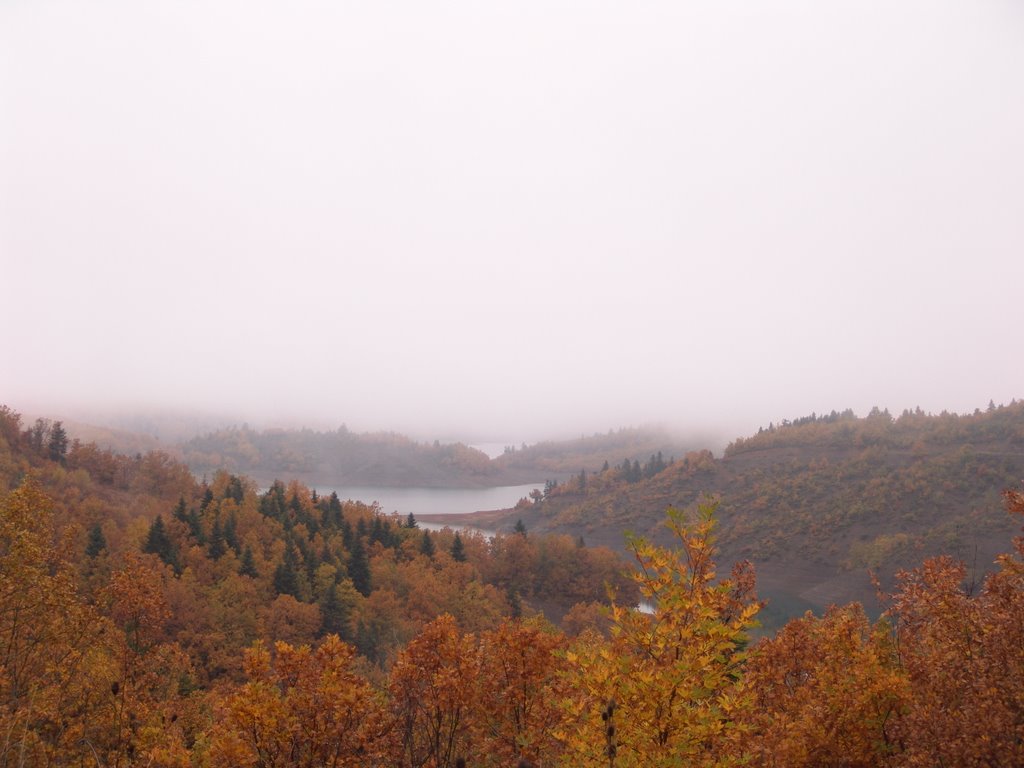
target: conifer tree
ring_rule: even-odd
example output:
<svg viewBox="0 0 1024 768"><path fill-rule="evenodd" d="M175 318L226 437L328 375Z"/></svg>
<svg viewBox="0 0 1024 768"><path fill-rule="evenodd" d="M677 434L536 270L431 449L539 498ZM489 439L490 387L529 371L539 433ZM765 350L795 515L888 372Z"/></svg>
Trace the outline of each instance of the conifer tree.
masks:
<svg viewBox="0 0 1024 768"><path fill-rule="evenodd" d="M370 592L370 574L368 561L362 539L358 536L354 536L351 549L349 553L348 574L355 588L364 596L368 596Z"/></svg>
<svg viewBox="0 0 1024 768"><path fill-rule="evenodd" d="M458 531L456 531L452 544L450 552L452 559L457 562L465 562L467 558L465 551L464 544Z"/></svg>
<svg viewBox="0 0 1024 768"><path fill-rule="evenodd" d="M96 523L89 530L85 554L90 558L96 558L101 552L107 548L107 543L100 524Z"/></svg>
<svg viewBox="0 0 1024 768"><path fill-rule="evenodd" d="M199 545L205 546L207 539L202 527L202 522L197 512L194 508L188 511L187 520L191 534Z"/></svg>
<svg viewBox="0 0 1024 768"><path fill-rule="evenodd" d="M289 542L285 549L282 561L275 570L274 577L274 588L277 594L287 594L298 599L300 590L297 571L298 561L293 542Z"/></svg>
<svg viewBox="0 0 1024 768"><path fill-rule="evenodd" d="M339 597L337 583L332 583L320 603L322 622L321 630L322 634L337 634L342 640L350 641L352 637L350 626L350 612L347 605Z"/></svg>
<svg viewBox="0 0 1024 768"><path fill-rule="evenodd" d="M62 425L62 421L55 421L50 428L49 437L47 447L50 460L59 462L63 464L65 461L68 443L68 436Z"/></svg>
<svg viewBox="0 0 1024 768"><path fill-rule="evenodd" d="M250 546L246 545L241 558L241 562L239 570L239 574L254 578L258 578L258 572L255 565L254 556L253 552Z"/></svg>
<svg viewBox="0 0 1024 768"><path fill-rule="evenodd" d="M237 554L241 553L240 543L237 536L237 518L233 510L231 511L223 528L224 542L229 547Z"/></svg>
<svg viewBox="0 0 1024 768"><path fill-rule="evenodd" d="M157 515L149 530L143 552L155 554L165 563L172 566L177 573L180 569L176 550L167 533L161 516Z"/></svg>
<svg viewBox="0 0 1024 768"><path fill-rule="evenodd" d="M420 553L432 559L435 553L435 549L429 530L424 530L420 546Z"/></svg>
<svg viewBox="0 0 1024 768"><path fill-rule="evenodd" d="M328 500L327 509L323 516L325 526L336 527L341 526L343 521L342 512L343 508L339 498L336 492L332 492Z"/></svg>
<svg viewBox="0 0 1024 768"><path fill-rule="evenodd" d="M180 496L177 504L173 512L173 517L178 520L187 524L189 523L189 519L188 515L186 502L183 496Z"/></svg>
<svg viewBox="0 0 1024 768"><path fill-rule="evenodd" d="M219 560L227 551L223 532L218 515L215 517L210 536L210 541L208 549L208 554L211 559Z"/></svg>

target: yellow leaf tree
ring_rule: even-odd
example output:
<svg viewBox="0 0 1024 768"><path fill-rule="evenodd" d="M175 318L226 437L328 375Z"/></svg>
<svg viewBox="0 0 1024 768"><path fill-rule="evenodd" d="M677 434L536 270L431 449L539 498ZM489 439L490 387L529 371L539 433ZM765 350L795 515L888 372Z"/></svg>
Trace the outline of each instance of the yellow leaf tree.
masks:
<svg viewBox="0 0 1024 768"><path fill-rule="evenodd" d="M714 536L716 501L706 500L700 504L692 523L685 513L669 508L666 523L677 544L674 548L660 547L637 537L629 541L638 565L634 577L643 600L651 606L649 613L613 602L611 640L606 642L595 633L585 632L567 653L575 695L566 700L565 763L571 765L632 766L731 765L740 762L738 740L744 727L742 716L753 702L739 675L749 631L760 606L753 596L754 577L749 563L736 566L730 578L716 582Z"/></svg>

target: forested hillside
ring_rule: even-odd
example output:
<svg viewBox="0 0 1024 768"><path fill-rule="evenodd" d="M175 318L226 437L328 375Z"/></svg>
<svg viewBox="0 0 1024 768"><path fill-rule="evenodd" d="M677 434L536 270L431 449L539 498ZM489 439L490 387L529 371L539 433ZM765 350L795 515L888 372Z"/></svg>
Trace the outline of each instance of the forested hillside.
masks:
<svg viewBox="0 0 1024 768"><path fill-rule="evenodd" d="M354 433L343 427L331 432L280 429L257 431L246 427L225 429L192 439L183 445L185 461L197 474L211 474L219 470L245 474L265 486L278 476L298 479L308 484L324 486L365 485L418 487L471 487L513 484L481 451L462 444L419 443L405 436L393 433Z"/></svg>
<svg viewBox="0 0 1024 768"><path fill-rule="evenodd" d="M687 442L663 429L650 427L612 430L604 434L598 434L573 440L545 441L530 445L507 446L503 454L495 459L495 464L503 468L528 471L533 479L562 477L585 469L589 472L598 472L609 457L625 458L642 462L650 455L661 454L666 460L703 446L692 440Z"/></svg>
<svg viewBox="0 0 1024 768"><path fill-rule="evenodd" d="M521 517L534 530L560 531L619 547L625 529L657 538L666 506L688 507L708 492L721 498L719 543L726 561L749 558L756 564L763 589L785 613L855 599L874 605L869 569L888 579L898 568L911 566L927 556L946 553L967 560L979 573L989 568L1013 529L1002 509L1000 492L1024 479L1024 402L964 415L905 412L896 418L878 409L862 419L849 412L809 417L766 427L750 438L736 440L718 460L707 451L689 452L670 465L653 455L646 463L611 460L608 470L596 473L580 472L565 482L550 485L541 501L485 518L487 526L508 526Z"/></svg>
<svg viewBox="0 0 1024 768"><path fill-rule="evenodd" d="M966 568L941 558L899 578L876 624L855 604L791 621L775 636L750 644L760 610L754 571L747 562L716 572L716 504L667 513L664 545L632 538L630 570L608 549L584 547L577 539L523 530L493 538L421 530L412 517L387 516L358 502L318 496L297 482L276 482L260 493L248 479L222 472L203 484L165 453L125 456L68 439L59 421L23 425L17 413L0 406L0 765L186 768L542 766L814 766L1019 765L1024 758L1024 657L1024 538L984 583L965 587ZM1024 494L1010 490L1003 502L1016 515L1024 514ZM559 630L534 609L542 604L553 617L570 605ZM687 471L708 472L697 455L683 460ZM650 614L634 609L638 597L648 601Z"/></svg>
<svg viewBox="0 0 1024 768"><path fill-rule="evenodd" d="M181 447L186 462L199 476L221 470L249 476L265 486L278 476L296 478L310 485L330 486L363 485L398 487L483 487L539 482L548 477L560 478L585 466L596 472L608 455L642 458L659 451L666 457L686 450L683 444L660 429L625 429L573 440L539 442L533 445L507 446L503 455L492 460L481 451L461 443L421 443L396 433L352 433L344 427L332 432L275 429L259 431L244 427L224 429L191 439Z"/></svg>

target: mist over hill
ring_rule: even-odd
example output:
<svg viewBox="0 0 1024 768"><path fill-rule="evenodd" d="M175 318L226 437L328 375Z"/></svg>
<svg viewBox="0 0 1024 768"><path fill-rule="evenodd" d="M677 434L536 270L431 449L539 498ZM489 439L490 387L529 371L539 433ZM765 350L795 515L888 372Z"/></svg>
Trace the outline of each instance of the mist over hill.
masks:
<svg viewBox="0 0 1024 768"><path fill-rule="evenodd" d="M220 470L245 474L265 485L277 478L293 478L319 486L370 485L389 487L490 487L562 479L582 466L597 471L610 456L641 460L654 453L672 454L685 452L689 444L660 428L630 428L569 440L506 446L504 453L493 460L480 450L462 443L420 442L393 432L355 433L343 427L333 431L229 428L192 438L180 447L185 460L196 474L208 474Z"/></svg>

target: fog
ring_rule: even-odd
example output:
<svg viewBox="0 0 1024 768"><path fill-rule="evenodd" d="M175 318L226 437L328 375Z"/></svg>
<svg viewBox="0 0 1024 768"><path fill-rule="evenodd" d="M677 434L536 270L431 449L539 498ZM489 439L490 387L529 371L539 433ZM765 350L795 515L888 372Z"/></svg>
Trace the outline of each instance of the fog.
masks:
<svg viewBox="0 0 1024 768"><path fill-rule="evenodd" d="M532 440L650 422L743 435L773 420L850 407L966 411L1024 396L1021 343L1024 257L1024 4L1009 0L629 2L357 2L4 0L0 5L0 324L3 330L0 402L52 416L175 408L261 424L309 424L479 440Z"/></svg>

